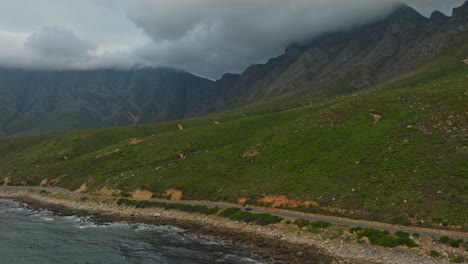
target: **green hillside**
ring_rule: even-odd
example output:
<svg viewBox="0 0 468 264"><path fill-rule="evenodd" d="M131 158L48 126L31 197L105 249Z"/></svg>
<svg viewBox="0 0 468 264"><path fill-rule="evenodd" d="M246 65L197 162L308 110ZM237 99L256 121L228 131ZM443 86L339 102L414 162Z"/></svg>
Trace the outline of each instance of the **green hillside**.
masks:
<svg viewBox="0 0 468 264"><path fill-rule="evenodd" d="M460 225L468 230L468 150L467 146L468 66L461 61L468 58L468 43L441 55L408 76L358 93L306 104L311 98L296 99L219 114L186 120L148 125L72 132L24 138L7 139L0 141L0 178L12 176L13 184L37 185L45 178L53 179L62 176L58 185L73 190L88 181L89 192L105 186L126 191L142 189L154 192L156 197L162 197L167 189L174 188L183 192L183 199L200 199L235 202L239 197L249 197L253 203L264 195L285 195L292 199L313 201L320 205L297 209L346 215L406 224L408 220ZM303 105L284 111L285 105ZM185 129L179 130L176 124L182 124ZM382 119L376 120L373 115L380 115ZM333 208L350 210L337 211Z"/></svg>

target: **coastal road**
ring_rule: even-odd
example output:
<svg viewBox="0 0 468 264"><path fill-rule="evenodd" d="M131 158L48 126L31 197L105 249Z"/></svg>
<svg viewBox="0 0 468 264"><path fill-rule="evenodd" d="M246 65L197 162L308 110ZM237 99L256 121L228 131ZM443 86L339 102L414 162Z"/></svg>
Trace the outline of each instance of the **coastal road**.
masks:
<svg viewBox="0 0 468 264"><path fill-rule="evenodd" d="M395 225L378 222L323 215L309 214L279 209L266 208L253 206L249 206L249 211L256 213L265 213L293 220L296 219L302 219L312 221L322 221L337 225L348 226L359 226L365 228L372 228L382 230L386 230L391 232L402 231L410 233L418 233L423 236L437 237L446 236L456 239L468 240L468 233L464 232L436 229ZM48 192L68 195L78 197L110 198L114 199L118 197L109 197L86 194L78 194L66 189L56 187L18 186L0 186L0 191L4 190L7 191L25 191L32 190L39 191L43 190ZM245 209L245 207L234 204L205 201L192 201L184 200L174 201L159 199L149 199L152 201L162 202L172 204L200 205L209 207L228 208L233 208ZM130 198L124 197L127 199L132 199Z"/></svg>

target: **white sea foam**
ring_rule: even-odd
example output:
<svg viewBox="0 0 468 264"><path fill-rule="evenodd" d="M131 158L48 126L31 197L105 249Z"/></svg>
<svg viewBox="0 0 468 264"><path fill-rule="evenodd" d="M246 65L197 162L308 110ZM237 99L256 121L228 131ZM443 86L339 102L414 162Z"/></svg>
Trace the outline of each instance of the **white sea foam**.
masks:
<svg viewBox="0 0 468 264"><path fill-rule="evenodd" d="M86 229L100 227L99 225L92 223L79 223L81 224L77 225L77 228L82 229Z"/></svg>
<svg viewBox="0 0 468 264"><path fill-rule="evenodd" d="M128 224L122 223L97 223L90 218L89 217L86 217L82 218L78 218L76 219L77 225L75 226L79 228L79 229L98 228L113 228L124 227L128 226Z"/></svg>
<svg viewBox="0 0 468 264"><path fill-rule="evenodd" d="M130 225L132 226L136 226L135 231L160 231L176 233L183 232L184 230L180 228L171 226L158 226L143 224L137 224L135 225ZM131 226L128 224L127 224L127 225Z"/></svg>
<svg viewBox="0 0 468 264"><path fill-rule="evenodd" d="M241 257L230 254L228 254L224 256L219 260L217 261L221 261L223 263L244 263L242 264L248 263L257 264L261 264L264 262L260 262L256 260L246 257Z"/></svg>
<svg viewBox="0 0 468 264"><path fill-rule="evenodd" d="M75 215L72 215L68 216L63 216L62 218L67 221L74 222L79 222L81 218Z"/></svg>
<svg viewBox="0 0 468 264"><path fill-rule="evenodd" d="M20 207L12 207L14 208L10 208L6 209L6 211L11 212L17 212L24 211L27 209Z"/></svg>

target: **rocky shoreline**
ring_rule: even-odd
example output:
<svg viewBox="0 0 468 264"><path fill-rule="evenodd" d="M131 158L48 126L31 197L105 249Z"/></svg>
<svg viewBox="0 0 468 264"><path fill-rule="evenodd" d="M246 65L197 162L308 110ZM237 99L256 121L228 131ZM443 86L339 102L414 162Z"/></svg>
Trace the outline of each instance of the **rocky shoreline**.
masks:
<svg viewBox="0 0 468 264"><path fill-rule="evenodd" d="M104 221L117 222L140 223L155 225L166 225L179 227L193 234L204 237L213 237L231 244L245 246L257 256L267 263L279 263L308 264L331 263L335 264L348 263L362 264L367 263L390 263L394 264L427 263L451 263L446 259L435 259L402 249L389 249L368 245L362 245L342 241L330 240L325 240L317 236L294 233L284 229L281 225L259 226L236 222L214 216L207 216L157 208L133 208L125 206L118 206L113 198L90 198L82 199L60 194L43 194L33 191L0 191L0 197L12 199L25 203L34 208L45 208L58 214L92 215Z"/></svg>

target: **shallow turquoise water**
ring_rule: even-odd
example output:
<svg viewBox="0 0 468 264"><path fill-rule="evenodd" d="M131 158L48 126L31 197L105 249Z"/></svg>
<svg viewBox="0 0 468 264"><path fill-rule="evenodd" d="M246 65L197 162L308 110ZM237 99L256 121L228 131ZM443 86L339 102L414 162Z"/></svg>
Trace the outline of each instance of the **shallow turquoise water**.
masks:
<svg viewBox="0 0 468 264"><path fill-rule="evenodd" d="M0 199L0 264L16 264L31 263L35 264L64 263L102 264L139 263L143 264L150 263L187 264L196 263L204 264L217 263L261 263L254 256L244 249L198 238L173 227L161 227L146 225L134 225L122 223L97 223L88 217L66 216L59 216L47 211L32 210L14 201Z"/></svg>

